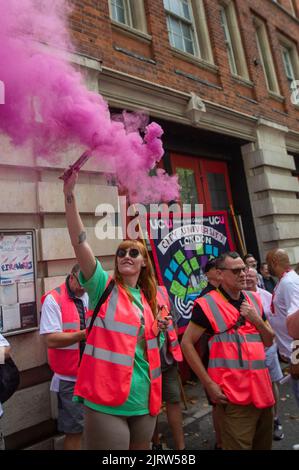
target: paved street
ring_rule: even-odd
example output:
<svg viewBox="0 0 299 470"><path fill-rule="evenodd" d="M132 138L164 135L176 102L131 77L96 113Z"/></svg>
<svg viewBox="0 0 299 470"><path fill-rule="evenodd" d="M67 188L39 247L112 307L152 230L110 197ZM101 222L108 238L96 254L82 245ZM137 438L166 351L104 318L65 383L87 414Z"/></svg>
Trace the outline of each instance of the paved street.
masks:
<svg viewBox="0 0 299 470"><path fill-rule="evenodd" d="M185 385L184 387L187 398L188 405L188 409L183 411L184 415L184 428L186 447L189 450L210 450L214 448L215 440L212 422L211 408L208 404L204 393L199 383ZM299 409L296 404L292 394L290 384L286 383L280 387L281 396L280 397L280 415L285 435L284 439L280 441L273 441L273 449L282 450L290 450L294 444L299 444ZM167 424L164 411L159 417L160 423L160 431L163 436L163 447L174 448Z"/></svg>

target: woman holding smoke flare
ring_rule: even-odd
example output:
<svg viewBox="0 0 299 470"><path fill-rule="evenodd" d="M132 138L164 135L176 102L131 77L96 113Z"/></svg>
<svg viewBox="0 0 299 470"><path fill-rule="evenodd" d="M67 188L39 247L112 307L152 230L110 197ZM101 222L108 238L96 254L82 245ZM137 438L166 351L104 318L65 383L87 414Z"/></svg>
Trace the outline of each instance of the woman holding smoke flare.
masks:
<svg viewBox="0 0 299 470"><path fill-rule="evenodd" d="M86 323L89 328L86 345L79 370L73 399L85 403L84 448L89 449L104 450L149 449L161 403L161 375L158 333L167 330L175 359L181 354L169 315L162 317L162 307L169 302L166 292L157 287L150 258L144 245L138 241L130 240L120 243L116 253L114 275L113 280L94 256L90 247L86 240L86 234L76 204L74 191L78 173L74 172L64 184L66 216L70 237L81 269L80 282L89 294L89 318ZM100 311L95 318L94 323L90 322L94 309ZM102 304L99 309L99 299Z"/></svg>

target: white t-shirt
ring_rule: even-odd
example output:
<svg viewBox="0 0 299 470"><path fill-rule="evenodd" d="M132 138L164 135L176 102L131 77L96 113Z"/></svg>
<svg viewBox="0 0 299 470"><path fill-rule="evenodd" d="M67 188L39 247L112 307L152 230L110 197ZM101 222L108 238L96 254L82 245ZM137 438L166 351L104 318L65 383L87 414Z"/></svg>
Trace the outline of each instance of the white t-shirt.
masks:
<svg viewBox="0 0 299 470"><path fill-rule="evenodd" d="M272 294L267 291L257 286L257 292L260 296L264 312L266 317L270 324L271 324L271 314L272 316L271 310Z"/></svg>
<svg viewBox="0 0 299 470"><path fill-rule="evenodd" d="M41 313L40 330L40 335L59 332L63 332L62 325L62 319L61 310L59 306L52 295L48 294L43 304ZM54 373L51 383L50 390L55 392L59 392L59 380L76 381L76 377L72 376L67 376L59 374ZM84 293L83 297L79 297L82 301L85 309L88 310L88 294Z"/></svg>
<svg viewBox="0 0 299 470"><path fill-rule="evenodd" d="M257 286L257 293L258 293L260 297L262 302L263 310L267 320L271 326L275 334L275 321L273 325L273 315L271 309L272 298L272 294L264 289L261 288ZM268 348L266 346L264 350L269 351L270 347L274 349L273 346L275 345L275 355L277 352L277 345L274 339L274 344Z"/></svg>
<svg viewBox="0 0 299 470"><path fill-rule="evenodd" d="M0 345L1 349L3 347L9 347L9 344L7 340L0 334ZM0 417L1 417L3 413L3 410L0 402Z"/></svg>
<svg viewBox="0 0 299 470"><path fill-rule="evenodd" d="M272 314L272 326L276 334L277 342L280 353L288 358L292 357L291 356L292 349L291 345L293 340L289 335L287 331L286 321L286 317L296 312L299 308L299 277L295 271L291 270L284 275L275 287L273 294L274 314Z"/></svg>

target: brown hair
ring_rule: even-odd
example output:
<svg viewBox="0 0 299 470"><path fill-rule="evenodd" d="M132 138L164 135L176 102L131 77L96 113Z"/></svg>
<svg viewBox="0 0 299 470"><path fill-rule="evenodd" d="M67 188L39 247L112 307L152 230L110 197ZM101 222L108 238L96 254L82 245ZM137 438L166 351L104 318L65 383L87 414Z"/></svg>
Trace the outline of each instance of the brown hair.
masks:
<svg viewBox="0 0 299 470"><path fill-rule="evenodd" d="M155 277L154 271L150 257L148 251L144 245L140 241L134 240L126 240L121 243L118 248L125 249L133 248L137 248L142 255L145 262L146 266L141 268L140 274L138 279L137 284L143 292L150 306L154 316L156 319L157 313L157 285ZM124 284L121 274L119 272L117 264L117 257L115 257L115 261L114 276L116 283L122 286L126 291L130 299L133 301L133 297L128 288Z"/></svg>

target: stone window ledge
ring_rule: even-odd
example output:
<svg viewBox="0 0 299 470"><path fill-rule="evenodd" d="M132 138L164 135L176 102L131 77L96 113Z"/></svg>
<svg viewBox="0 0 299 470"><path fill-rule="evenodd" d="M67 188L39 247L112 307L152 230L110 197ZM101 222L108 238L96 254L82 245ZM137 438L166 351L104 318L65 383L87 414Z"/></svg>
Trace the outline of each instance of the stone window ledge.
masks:
<svg viewBox="0 0 299 470"><path fill-rule="evenodd" d="M118 22L113 20L111 20L111 25L113 30L123 33L125 35L134 39L137 39L147 44L150 44L152 40L152 36L136 29L124 24Z"/></svg>
<svg viewBox="0 0 299 470"><path fill-rule="evenodd" d="M216 74L218 73L219 69L216 65L206 61L206 60L200 58L179 50L171 47L172 54L176 57L178 58L194 64L202 68L207 69Z"/></svg>
<svg viewBox="0 0 299 470"><path fill-rule="evenodd" d="M283 103L285 101L285 97L284 97L281 95L274 92L269 91L269 97L279 102Z"/></svg>
<svg viewBox="0 0 299 470"><path fill-rule="evenodd" d="M241 84L250 88L252 88L254 87L254 83L250 80L248 80L248 79L238 75L232 74L232 76L233 80Z"/></svg>

